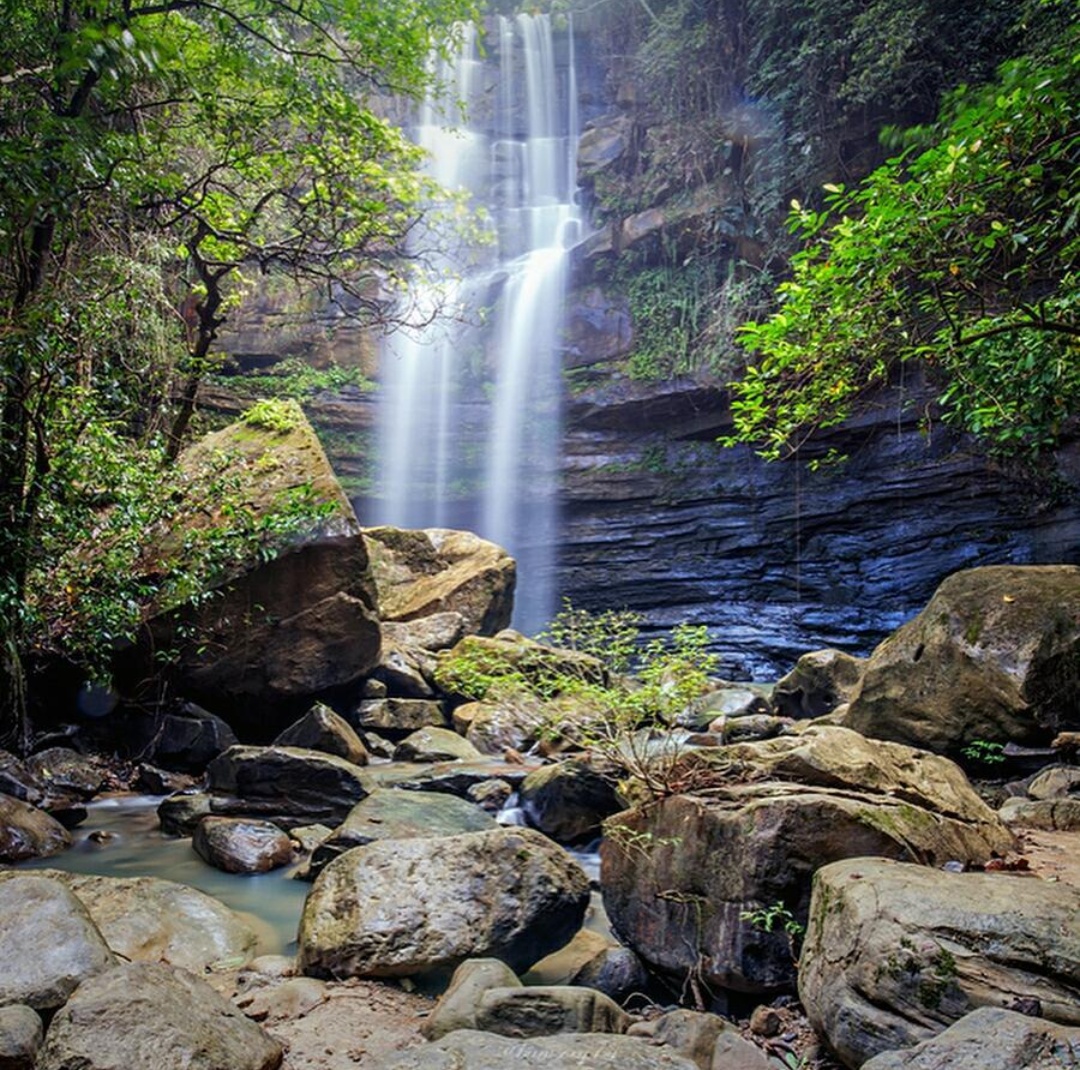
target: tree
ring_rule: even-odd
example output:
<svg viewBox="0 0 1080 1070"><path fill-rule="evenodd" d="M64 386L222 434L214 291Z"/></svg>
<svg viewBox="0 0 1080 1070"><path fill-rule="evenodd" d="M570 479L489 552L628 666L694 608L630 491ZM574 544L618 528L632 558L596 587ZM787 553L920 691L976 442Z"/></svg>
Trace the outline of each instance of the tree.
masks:
<svg viewBox="0 0 1080 1070"><path fill-rule="evenodd" d="M72 471L71 458L96 464L120 462L154 466L176 455L218 330L251 272L274 274L321 289L348 314L376 324L394 319L393 294L418 246L405 243L433 192L418 172L419 153L388 118L394 102L423 94L432 77L426 60L432 48L452 47L454 21L475 16L472 0L18 0L6 0L0 54L0 718L20 703L21 663L34 622L27 584L54 541L40 524L45 516L71 539L97 506L127 485L114 471Z"/></svg>
<svg viewBox="0 0 1080 1070"><path fill-rule="evenodd" d="M812 432L842 422L905 361L920 361L937 383L944 418L1004 449L1037 449L1054 443L1063 420L1080 406L1080 22L1070 13L1051 49L1004 63L994 82L948 95L937 124L905 135L911 146L851 189L830 184L822 211L794 204L789 225L807 244L793 257L790 279L779 287L779 306L771 318L746 324L742 343L758 359L733 386L734 440L753 443L771 458L793 452Z"/></svg>

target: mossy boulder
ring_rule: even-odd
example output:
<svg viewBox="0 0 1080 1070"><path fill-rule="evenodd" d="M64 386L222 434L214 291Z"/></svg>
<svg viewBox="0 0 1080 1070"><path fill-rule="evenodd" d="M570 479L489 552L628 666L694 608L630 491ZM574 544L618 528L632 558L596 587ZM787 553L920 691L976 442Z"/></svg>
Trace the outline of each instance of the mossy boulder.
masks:
<svg viewBox="0 0 1080 1070"><path fill-rule="evenodd" d="M148 617L144 655L170 649L169 666L176 689L259 738L283 728L325 691L355 683L379 662L380 636L374 584L360 525L309 423L296 403L281 403L269 417L247 416L195 443L178 459L188 490L167 529L150 533L139 568L150 577L189 554L206 554L208 546L240 545L244 550L223 560L220 569L196 590L160 601Z"/></svg>
<svg viewBox="0 0 1080 1070"><path fill-rule="evenodd" d="M997 566L960 571L944 581L922 612L879 645L870 658L858 690L851 703L844 723L866 735L911 744L943 753L956 753L975 740L1046 746L1058 731L1080 729L1080 566Z"/></svg>

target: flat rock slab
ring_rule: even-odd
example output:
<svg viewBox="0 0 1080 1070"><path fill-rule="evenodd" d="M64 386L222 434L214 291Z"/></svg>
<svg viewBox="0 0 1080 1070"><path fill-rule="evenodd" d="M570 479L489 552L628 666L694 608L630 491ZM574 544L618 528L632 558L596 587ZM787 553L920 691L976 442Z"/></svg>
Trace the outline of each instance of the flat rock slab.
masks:
<svg viewBox="0 0 1080 1070"><path fill-rule="evenodd" d="M615 1034L570 1034L526 1040L514 1039L471 1030L457 1030L424 1047L417 1048L379 1065L378 1070L527 1070L663 1070L700 1070L695 1062L678 1054L651 1045L646 1041Z"/></svg>
<svg viewBox="0 0 1080 1070"><path fill-rule="evenodd" d="M280 1044L247 1018L235 1006L202 981L183 970L159 964L133 963L114 968L83 984L52 1020L35 1070L159 1070L182 1067L186 1070L278 1070L284 1054Z"/></svg>

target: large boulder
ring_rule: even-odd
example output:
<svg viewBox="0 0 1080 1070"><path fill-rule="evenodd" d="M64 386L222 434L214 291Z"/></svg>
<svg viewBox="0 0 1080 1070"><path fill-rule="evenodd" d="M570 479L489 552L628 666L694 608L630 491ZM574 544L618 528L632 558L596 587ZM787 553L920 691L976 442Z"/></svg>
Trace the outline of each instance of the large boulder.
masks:
<svg viewBox="0 0 1080 1070"><path fill-rule="evenodd" d="M263 747L234 746L212 761L207 771L210 794L236 798L254 815L261 815L300 825L313 823L336 824L343 821L353 806L369 793L362 780L364 769L345 759L319 751L296 747L274 746ZM223 808L214 807L215 812L223 812Z"/></svg>
<svg viewBox="0 0 1080 1070"><path fill-rule="evenodd" d="M18 874L0 882L0 1006L24 1004L37 1010L51 1010L63 1005L74 990L87 979L115 965L116 959L82 903L64 884L46 876Z"/></svg>
<svg viewBox="0 0 1080 1070"><path fill-rule="evenodd" d="M71 841L70 834L58 821L42 810L11 796L0 794L0 862L17 862L32 858L50 856L69 848Z"/></svg>
<svg viewBox="0 0 1080 1070"><path fill-rule="evenodd" d="M275 1070L282 1065L283 1047L209 985L184 970L160 964L132 963L116 967L82 984L52 1021L38 1059L36 1070L160 1070L167 1066L191 1070Z"/></svg>
<svg viewBox="0 0 1080 1070"><path fill-rule="evenodd" d="M983 1007L971 1012L943 1032L908 1049L882 1053L863 1063L863 1070L983 1070L1057 1070L1080 1063L1080 1029L1068 1027L1002 1007Z"/></svg>
<svg viewBox="0 0 1080 1070"><path fill-rule="evenodd" d="M114 877L73 874L56 870L36 871L67 888L82 904L111 951L129 961L165 962L199 973L219 962L245 962L253 957L258 940L257 932L235 912L205 892L173 881L148 877ZM5 883L21 875L21 871L0 872L0 891Z"/></svg>
<svg viewBox="0 0 1080 1070"><path fill-rule="evenodd" d="M811 1022L848 1066L857 1067L876 1054L923 1042L977 1008L1022 1005L1037 1007L1042 1017L1073 1027L1080 1026L1080 893L1074 887L1004 874L954 873L881 859L857 858L826 865L816 874L808 927L799 969L799 994Z"/></svg>
<svg viewBox="0 0 1080 1070"><path fill-rule="evenodd" d="M465 633L491 635L510 624L517 570L513 558L500 547L470 532L441 529L410 530L382 527L365 530L377 589L380 619L406 623L439 614L456 613L463 619Z"/></svg>
<svg viewBox="0 0 1080 1070"><path fill-rule="evenodd" d="M92 798L102 790L106 779L104 767L99 760L81 754L71 748L56 746L34 753L27 758L25 764L38 781L44 785L48 796L86 801Z"/></svg>
<svg viewBox="0 0 1080 1070"><path fill-rule="evenodd" d="M196 553L210 527L250 542L250 553L230 564L191 602L158 605L150 616L145 633L152 650L173 650L169 663L179 692L223 714L257 738L267 739L324 692L355 683L379 661L380 636L375 593L365 541L352 508L298 404L288 403L274 421L247 417L202 439L182 454L178 462L190 489L166 531L153 535L141 562L148 576L186 552ZM221 481L224 464L231 487L224 502L208 488ZM266 540L250 538L250 531L266 530Z"/></svg>
<svg viewBox="0 0 1080 1070"><path fill-rule="evenodd" d="M844 722L861 733L952 754L976 740L1027 745L1047 745L1057 731L1080 728L1080 566L1034 566L998 566L959 571L943 582L923 611L879 645L869 660L859 689Z"/></svg>
<svg viewBox="0 0 1080 1070"><path fill-rule="evenodd" d="M812 874L823 863L849 857L870 855L930 862L982 862L1013 847L1013 836L973 790L961 770L946 758L894 744L868 740L847 729L816 726L800 735L703 751L688 757L678 776L710 789L706 795L674 795L610 817L601 846L601 886L613 929L652 969L681 981L696 974L707 984L743 992L767 992L789 988L795 981L796 938L809 914Z"/></svg>
<svg viewBox="0 0 1080 1070"><path fill-rule="evenodd" d="M589 878L567 852L531 829L498 829L435 839L385 840L350 850L327 866L310 890L300 922L298 960L305 973L316 976L390 977L449 971L468 958L489 956L500 958L518 972L567 942L582 923L589 897Z"/></svg>

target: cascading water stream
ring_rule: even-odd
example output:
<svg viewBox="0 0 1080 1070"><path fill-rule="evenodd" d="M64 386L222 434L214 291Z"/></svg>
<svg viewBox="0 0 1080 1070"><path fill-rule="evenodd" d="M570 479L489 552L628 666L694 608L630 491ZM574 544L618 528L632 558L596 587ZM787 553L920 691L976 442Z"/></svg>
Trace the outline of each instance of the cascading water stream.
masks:
<svg viewBox="0 0 1080 1070"><path fill-rule="evenodd" d="M444 71L440 80L449 90L426 106L415 137L431 154L431 173L446 187L467 189L474 203L486 205L496 231L497 260L436 292L414 295L420 308L460 307L460 322L443 318L410 337L396 339L383 358L384 401L381 407L379 522L408 527L452 526L469 528L507 548L519 561L514 626L531 633L548 621L555 608L554 573L558 535L557 510L561 436L561 367L559 343L568 249L581 237L576 192L577 105L571 39L568 62L560 68L549 16L522 15L498 19L498 82L493 91L483 84L475 37L467 37L454 72ZM460 131L450 129L460 120L459 101L473 124Z"/></svg>

